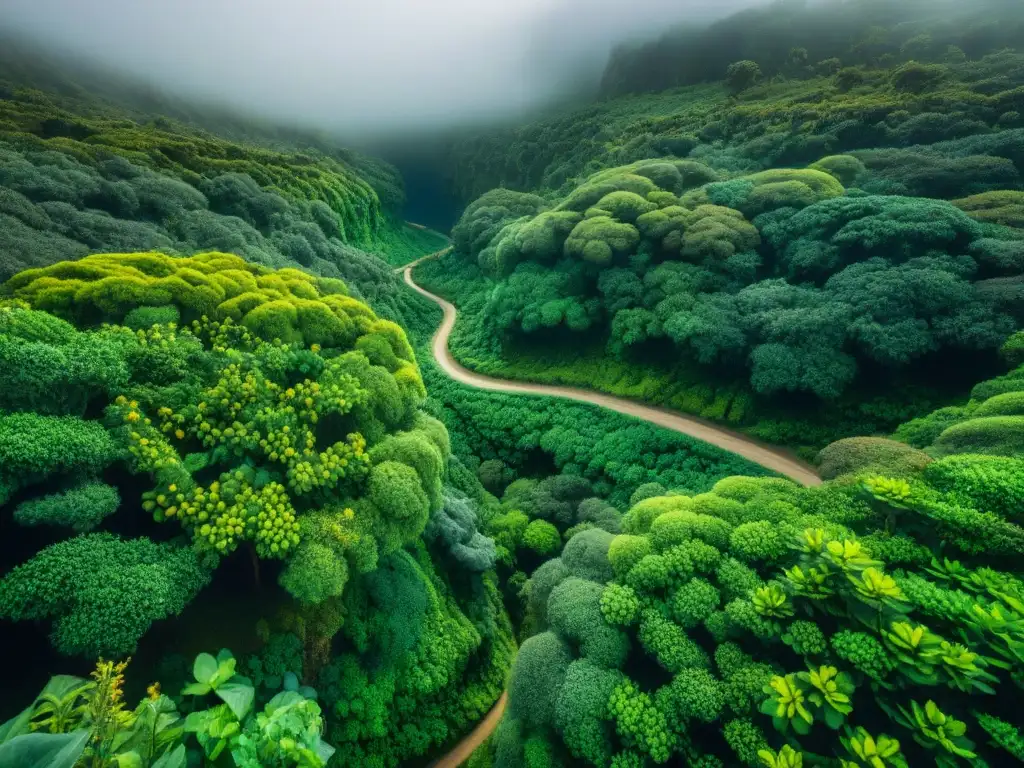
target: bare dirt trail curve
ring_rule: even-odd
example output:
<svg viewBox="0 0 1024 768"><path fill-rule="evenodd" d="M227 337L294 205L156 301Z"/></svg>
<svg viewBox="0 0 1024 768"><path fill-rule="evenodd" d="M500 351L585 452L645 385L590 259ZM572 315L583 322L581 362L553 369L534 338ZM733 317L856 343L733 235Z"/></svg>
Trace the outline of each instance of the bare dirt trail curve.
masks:
<svg viewBox="0 0 1024 768"><path fill-rule="evenodd" d="M485 742L497 727L503 715L507 702L507 692L503 692L496 703L488 713L467 736L445 755L438 760L430 764L429 768L457 768L467 761L474 751Z"/></svg>
<svg viewBox="0 0 1024 768"><path fill-rule="evenodd" d="M821 480L813 468L787 451L758 441L740 433L723 428L713 423L661 407L646 405L636 401L568 386L538 384L494 378L470 371L455 360L448 348L448 339L456 321L457 311L452 304L417 285L412 278L412 270L418 263L448 252L446 250L422 258L400 269L403 273L405 282L416 291L441 306L444 313L443 321L432 339L432 352L438 364L451 377L461 383L484 390L518 394L551 396L592 404L649 422L703 441L738 455L807 486L820 484Z"/></svg>
<svg viewBox="0 0 1024 768"><path fill-rule="evenodd" d="M443 308L443 320L432 338L431 349L436 362L450 377L463 384L485 390L518 394L552 396L597 405L702 440L788 477L806 486L818 485L822 481L813 468L788 452L703 420L666 409L600 393L567 386L545 385L494 378L470 371L456 361L449 351L448 340L457 318L457 310L451 303L427 291L414 282L411 271L421 262L442 256L450 251L451 247L428 255L395 270L402 273L405 281L411 288ZM431 764L430 768L456 768L464 763L478 747L484 743L498 725L507 703L507 693L503 693L486 717L463 739L443 757Z"/></svg>

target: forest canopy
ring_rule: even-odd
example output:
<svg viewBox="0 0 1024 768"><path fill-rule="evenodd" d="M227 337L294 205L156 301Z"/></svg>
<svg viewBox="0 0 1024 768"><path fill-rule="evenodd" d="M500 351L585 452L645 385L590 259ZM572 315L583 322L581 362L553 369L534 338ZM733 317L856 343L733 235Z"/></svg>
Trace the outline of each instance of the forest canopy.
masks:
<svg viewBox="0 0 1024 768"><path fill-rule="evenodd" d="M308 130L263 124L222 109L189 104L130 81L102 81L16 46L0 50L0 631L9 654L0 765L75 768L423 766L485 734L468 768L636 768L997 766L1024 759L1016 691L1024 686L1024 57L1020 3L778 2L616 51L597 99L504 128L478 127L449 139L423 138L438 178L408 177L410 195L453 193L442 205L464 206L450 237L402 221L405 184L397 169ZM464 367L495 378L584 387L619 397L613 412L564 389L548 395L462 375L433 351L441 339ZM405 279L458 305L453 329L450 308L403 285ZM659 421L644 404L700 417Z"/></svg>

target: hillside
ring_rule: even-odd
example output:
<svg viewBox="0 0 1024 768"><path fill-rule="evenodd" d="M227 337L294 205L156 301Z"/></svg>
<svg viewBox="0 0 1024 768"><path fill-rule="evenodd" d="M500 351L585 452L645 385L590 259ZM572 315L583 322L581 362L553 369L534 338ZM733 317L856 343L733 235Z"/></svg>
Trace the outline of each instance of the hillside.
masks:
<svg viewBox="0 0 1024 768"><path fill-rule="evenodd" d="M865 64L864 46L844 38L829 60L770 76L755 61L745 78L604 100L586 109L456 144L452 151L454 187L471 201L454 231L456 253L419 271L424 285L459 304L466 319L453 336L453 352L461 362L484 373L594 387L734 424L760 437L814 452L837 437L892 430L903 420L963 396L979 375L997 371L996 349L1022 322L1019 297L1024 278L1024 122L1024 55L1008 48L976 55L938 43L929 50L882 48Z"/></svg>
<svg viewBox="0 0 1024 768"><path fill-rule="evenodd" d="M909 768L991 768L1024 762L1019 696L1024 680L1024 10L1017 1L781 0L702 26L660 27L612 55L596 100L485 129L479 104L447 133L409 124L403 146L380 144L405 173L285 114L279 123L174 95L125 74L0 36L0 631L7 657L0 721L0 768L386 768L466 765L470 768ZM552 59L494 40L495 61L473 60L468 76L511 82L503 69ZM310 38L283 24L274 45L295 46L344 95L353 83L321 62ZM488 25L483 7L470 20L442 5L430 9L447 41ZM409 56L397 34L363 41L395 66L446 64ZM405 209L443 221L462 210L449 236L405 221ZM343 46L380 7L366 5L329 43ZM264 6L224 30L296 18ZM385 111L396 105L379 78L357 73ZM241 63L285 61L253 49Z"/></svg>
<svg viewBox="0 0 1024 768"><path fill-rule="evenodd" d="M271 129L242 117L193 106L190 110L132 83L109 78L104 72L69 73L69 64L18 45L6 45L0 55L0 209L0 277L6 278L21 270L100 251L160 251L185 254L214 249L233 252L267 266L300 266L326 277L341 277L387 317L415 325L415 313L380 254L398 265L439 248L444 238L406 226L400 217L404 194L399 174L385 164L292 131Z"/></svg>

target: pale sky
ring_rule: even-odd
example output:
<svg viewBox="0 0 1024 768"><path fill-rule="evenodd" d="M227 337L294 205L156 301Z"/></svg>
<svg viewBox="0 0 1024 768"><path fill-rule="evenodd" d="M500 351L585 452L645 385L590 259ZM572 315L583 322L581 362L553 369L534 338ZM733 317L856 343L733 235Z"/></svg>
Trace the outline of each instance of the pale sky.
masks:
<svg viewBox="0 0 1024 768"><path fill-rule="evenodd" d="M86 53L165 86L277 117L349 132L376 132L415 126L436 126L490 117L515 116L563 91L568 78L583 72L598 78L611 46L621 39L654 37L683 19L708 20L757 0L362 0L0 0L0 24L54 42L69 52Z"/></svg>

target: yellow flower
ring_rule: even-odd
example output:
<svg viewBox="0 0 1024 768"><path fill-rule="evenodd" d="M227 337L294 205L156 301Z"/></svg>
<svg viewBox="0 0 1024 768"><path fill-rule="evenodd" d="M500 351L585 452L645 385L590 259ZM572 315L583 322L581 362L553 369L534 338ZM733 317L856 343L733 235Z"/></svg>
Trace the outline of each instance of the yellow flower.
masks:
<svg viewBox="0 0 1024 768"><path fill-rule="evenodd" d="M147 688L147 692L148 696L151 701L155 701L159 698L161 694L159 682L155 682Z"/></svg>

